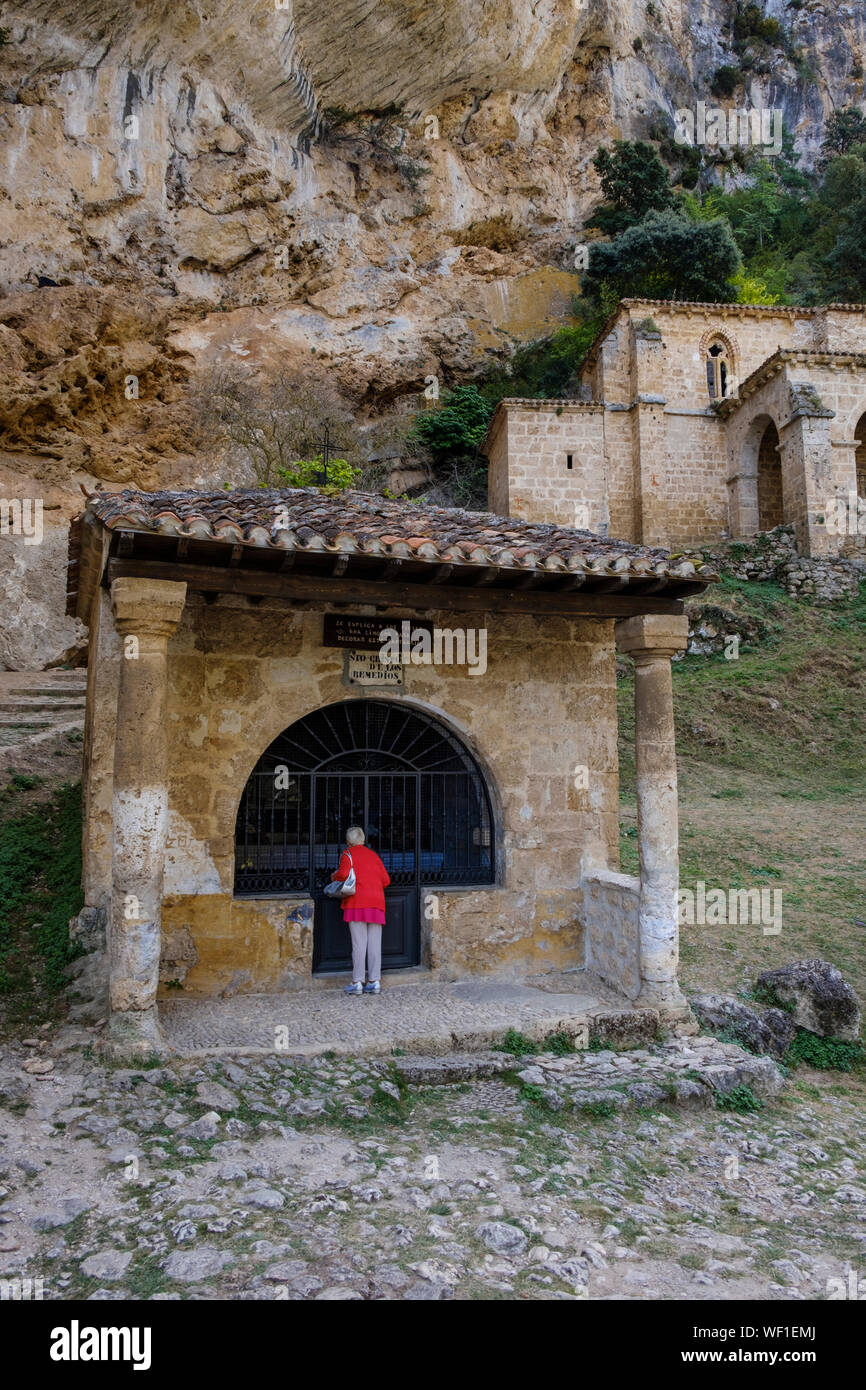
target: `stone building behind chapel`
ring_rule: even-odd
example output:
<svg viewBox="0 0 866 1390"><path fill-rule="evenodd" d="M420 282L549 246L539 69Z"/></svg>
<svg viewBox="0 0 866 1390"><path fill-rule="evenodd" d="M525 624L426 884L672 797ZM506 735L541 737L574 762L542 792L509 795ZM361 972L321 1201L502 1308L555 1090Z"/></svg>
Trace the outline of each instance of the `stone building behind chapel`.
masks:
<svg viewBox="0 0 866 1390"><path fill-rule="evenodd" d="M866 306L845 304L813 308L665 302L623 300L596 338L582 369L580 399L506 399L498 405L483 447L489 459L489 506L492 511L534 521L555 522L674 551L705 546L729 538L745 538L783 524L794 526L800 553L814 557L862 551L866 544Z"/></svg>

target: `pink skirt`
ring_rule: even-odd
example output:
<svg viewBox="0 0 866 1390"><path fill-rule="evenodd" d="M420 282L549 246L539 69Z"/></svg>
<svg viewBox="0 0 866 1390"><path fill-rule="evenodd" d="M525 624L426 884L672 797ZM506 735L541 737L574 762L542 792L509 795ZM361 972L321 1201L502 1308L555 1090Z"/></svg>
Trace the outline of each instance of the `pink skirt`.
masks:
<svg viewBox="0 0 866 1390"><path fill-rule="evenodd" d="M349 922L353 921L385 925L385 912L379 909L367 908L354 908L346 907L343 909L344 915L344 921Z"/></svg>

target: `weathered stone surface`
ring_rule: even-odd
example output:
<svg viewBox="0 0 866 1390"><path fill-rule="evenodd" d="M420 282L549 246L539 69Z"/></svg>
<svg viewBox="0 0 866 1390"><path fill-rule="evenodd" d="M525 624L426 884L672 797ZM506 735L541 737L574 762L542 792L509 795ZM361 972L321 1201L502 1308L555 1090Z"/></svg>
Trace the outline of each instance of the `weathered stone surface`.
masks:
<svg viewBox="0 0 866 1390"><path fill-rule="evenodd" d="M268 1280L280 1283L285 1282L292 1282L300 1278L309 1272L308 1262L298 1259L283 1259L270 1266L265 1270L264 1277Z"/></svg>
<svg viewBox="0 0 866 1390"><path fill-rule="evenodd" d="M259 1188L242 1197L245 1204L264 1210L273 1210L282 1208L285 1200L282 1194L274 1189Z"/></svg>
<svg viewBox="0 0 866 1390"><path fill-rule="evenodd" d="M527 1247L527 1237L524 1232L517 1227L508 1223L495 1221L482 1224L478 1229L478 1235L487 1247L496 1253L504 1255L513 1255L521 1253Z"/></svg>
<svg viewBox="0 0 866 1390"><path fill-rule="evenodd" d="M132 1258L132 1252L109 1249L95 1253L83 1260L81 1264L82 1272L89 1277L105 1280L114 1280L121 1279L125 1273Z"/></svg>
<svg viewBox="0 0 866 1390"><path fill-rule="evenodd" d="M215 1276L233 1262L233 1256L229 1253L204 1244L193 1249L172 1251L163 1266L166 1277L184 1283L194 1283L199 1280Z"/></svg>
<svg viewBox="0 0 866 1390"><path fill-rule="evenodd" d="M784 1086L784 1078L771 1057L745 1057L720 1063L713 1062L703 1065L702 1074L717 1091L726 1094L742 1085L751 1088L758 1097L770 1099L778 1095Z"/></svg>
<svg viewBox="0 0 866 1390"><path fill-rule="evenodd" d="M735 999L721 995L703 994L693 998L690 1002L698 1021L707 1029L717 1034L721 1033L739 1042L754 1054L768 1054L781 1058L787 1050L795 1030L794 1022L783 1010L775 1009L760 1012Z"/></svg>
<svg viewBox="0 0 866 1390"><path fill-rule="evenodd" d="M758 980L758 986L768 997L794 1006L793 1017L795 1024L819 1035L853 1041L859 1037L861 1013L856 994L836 966L817 958L798 961L763 973Z"/></svg>
<svg viewBox="0 0 866 1390"><path fill-rule="evenodd" d="M220 1115L215 1111L209 1111L199 1119L193 1120L192 1125L185 1125L180 1133L187 1138L215 1138L220 1131Z"/></svg>
<svg viewBox="0 0 866 1390"><path fill-rule="evenodd" d="M68 1196L61 1199L33 1218L32 1225L35 1231L46 1231L69 1225L75 1219L89 1210L93 1204L91 1200L76 1196Z"/></svg>
<svg viewBox="0 0 866 1390"><path fill-rule="evenodd" d="M200 1082L196 1088L196 1094L201 1102L218 1111L232 1111L237 1109L239 1104L238 1098L226 1087L217 1082Z"/></svg>

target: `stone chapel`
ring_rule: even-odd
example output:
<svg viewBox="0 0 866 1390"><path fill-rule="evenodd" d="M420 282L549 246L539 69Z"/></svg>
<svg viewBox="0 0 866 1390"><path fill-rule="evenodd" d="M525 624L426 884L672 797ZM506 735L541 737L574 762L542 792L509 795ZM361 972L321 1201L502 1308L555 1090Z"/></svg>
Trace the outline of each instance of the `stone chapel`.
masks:
<svg viewBox="0 0 866 1390"><path fill-rule="evenodd" d="M489 461L490 510L534 521L552 521L679 552L727 539L747 538L784 524L794 526L800 554L813 557L858 553L866 549L866 305L839 304L813 308L667 302L629 299L622 301L598 335L582 368L580 399L505 399L498 405L483 446Z"/></svg>
<svg viewBox="0 0 866 1390"><path fill-rule="evenodd" d="M297 491L94 493L72 529L68 609L88 624L90 637L84 768L84 910L78 924L96 955L102 942L108 975L110 1046L119 1057L162 1052L161 1009L167 999L331 988L350 962L338 901L322 895L351 824L361 824L390 872L382 962L387 970L453 982L479 974L515 979L566 969L580 971L638 1008L675 1020L688 1014L677 983L677 790L671 660L688 642L683 602L715 577L708 566L647 546L537 521L423 506L367 494ZM616 653L634 661L639 877L620 873ZM380 661L385 631L408 635L399 664Z"/></svg>

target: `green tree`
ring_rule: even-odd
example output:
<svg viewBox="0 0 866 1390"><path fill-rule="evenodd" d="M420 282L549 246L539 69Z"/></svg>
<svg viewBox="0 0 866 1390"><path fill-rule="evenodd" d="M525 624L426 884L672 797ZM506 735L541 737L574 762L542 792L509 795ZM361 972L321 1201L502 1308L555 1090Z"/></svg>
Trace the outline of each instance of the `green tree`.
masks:
<svg viewBox="0 0 866 1390"><path fill-rule="evenodd" d="M487 374L479 389L485 398L492 406L505 396L536 398L557 398L573 394L577 386L579 369L604 319L604 315L595 312L585 317L579 314L575 323L564 326L551 335L519 347L505 368L498 367Z"/></svg>
<svg viewBox="0 0 866 1390"><path fill-rule="evenodd" d="M772 291L764 280L745 272L741 272L732 278L732 283L736 290L736 302L751 305L773 305L779 303L780 295Z"/></svg>
<svg viewBox="0 0 866 1390"><path fill-rule="evenodd" d="M822 283L823 297L830 300L861 301L866 299L866 148L866 143L851 147L849 152L833 159L827 167L817 202L817 209L820 222L815 248L822 252Z"/></svg>
<svg viewBox="0 0 866 1390"><path fill-rule="evenodd" d="M757 38L769 44L780 44L784 42L785 36L784 28L778 20L764 16L761 6L756 3L751 2L739 5L733 21L733 35L736 45L745 45L751 38Z"/></svg>
<svg viewBox="0 0 866 1390"><path fill-rule="evenodd" d="M418 415L408 435L409 441L421 444L435 456L440 458L477 452L486 432L494 408L481 394L477 386L467 385L454 388L445 394L438 409Z"/></svg>
<svg viewBox="0 0 866 1390"><path fill-rule="evenodd" d="M866 142L866 116L857 106L849 106L833 113L826 123L824 139L822 143L822 152L826 162L839 155L847 153L853 146Z"/></svg>
<svg viewBox="0 0 866 1390"><path fill-rule="evenodd" d="M292 488L299 487L315 486L320 484L323 466L322 455L320 454L314 458L307 460L298 460L288 466L277 468L277 475L281 484ZM362 474L362 469L354 467L343 458L329 458L327 472L327 487L342 491L353 486Z"/></svg>
<svg viewBox="0 0 866 1390"><path fill-rule="evenodd" d="M624 297L722 302L735 300L736 288L732 281L742 267L742 259L728 223L722 218L695 224L681 213L655 212L608 243L594 243L590 249L589 267L582 280L583 294L601 306Z"/></svg>
<svg viewBox="0 0 866 1390"><path fill-rule="evenodd" d="M616 141L612 152L603 147L598 150L592 162L599 175L605 201L597 207L587 225L597 228L607 235L616 235L639 222L650 212L664 210L673 206L675 199L668 172L655 147L647 142Z"/></svg>

